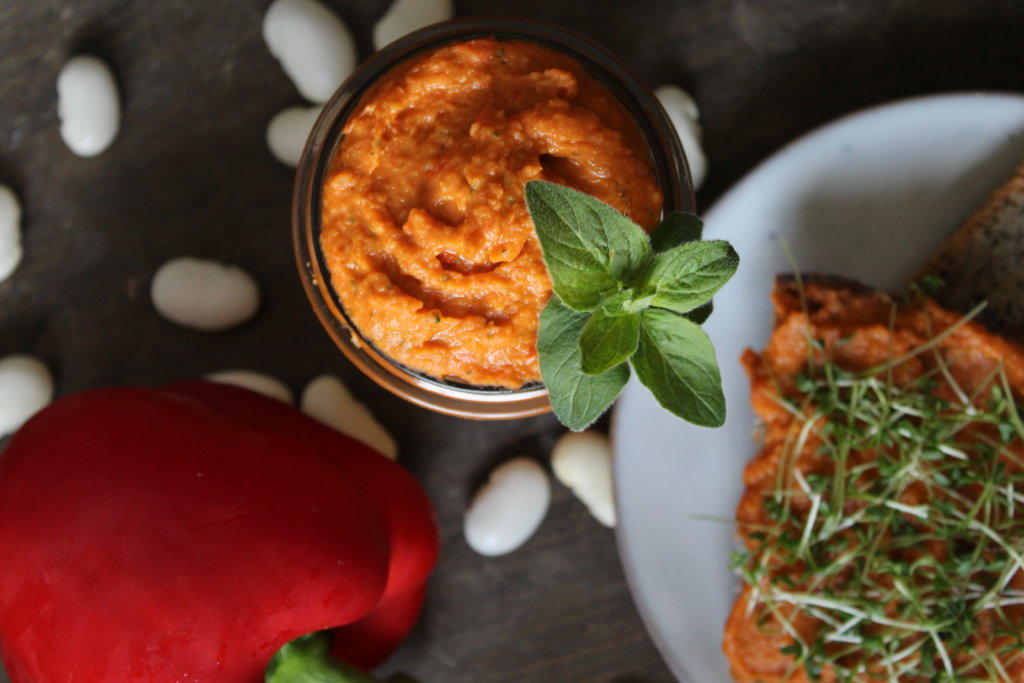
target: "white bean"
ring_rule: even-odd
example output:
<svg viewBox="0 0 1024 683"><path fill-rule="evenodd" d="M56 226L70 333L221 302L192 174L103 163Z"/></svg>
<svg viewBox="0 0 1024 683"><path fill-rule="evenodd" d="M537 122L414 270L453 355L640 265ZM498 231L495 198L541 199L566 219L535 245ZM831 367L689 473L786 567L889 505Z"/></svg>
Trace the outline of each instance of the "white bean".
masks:
<svg viewBox="0 0 1024 683"><path fill-rule="evenodd" d="M280 62L284 70L304 98L315 103L325 103L352 71L356 63L355 43L349 30L333 12L315 0L274 0L268 8L263 20L263 36L269 50Z"/></svg>
<svg viewBox="0 0 1024 683"><path fill-rule="evenodd" d="M388 10L378 21L374 28L373 35L374 48L378 50L405 35L420 28L452 18L454 11L452 0L394 0Z"/></svg>
<svg viewBox="0 0 1024 683"><path fill-rule="evenodd" d="M576 433L566 433L558 440L552 452L552 468L557 479L573 491L598 521L609 527L614 527L616 523L612 478L612 455L608 438L597 432L589 431Z"/></svg>
<svg viewBox="0 0 1024 683"><path fill-rule="evenodd" d="M17 197L12 190L4 185L0 185L0 282L2 282L12 274L20 262L22 255L20 221L21 223L21 209Z"/></svg>
<svg viewBox="0 0 1024 683"><path fill-rule="evenodd" d="M186 257L180 257L167 262L160 267L152 280L151 296L155 309L167 319L181 325L207 331L227 329L248 320L255 314L259 306L259 289L254 279L242 269L215 261Z"/></svg>
<svg viewBox="0 0 1024 683"><path fill-rule="evenodd" d="M53 382L50 370L40 361L27 355L12 355L0 360L0 437L15 431L30 417L50 403L53 396Z"/></svg>
<svg viewBox="0 0 1024 683"><path fill-rule="evenodd" d="M58 104L58 115L61 121L60 133L66 145L76 154L83 157L92 157L98 155L108 148L116 136L120 125L120 107L117 85L110 68L101 60L91 55L81 55L73 58L65 64L57 78Z"/></svg>
<svg viewBox="0 0 1024 683"><path fill-rule="evenodd" d="M232 369L207 374L205 378L210 381L240 387L273 398L290 405L294 403L294 398L290 389L278 379L267 374L245 369Z"/></svg>
<svg viewBox="0 0 1024 683"><path fill-rule="evenodd" d="M676 86L665 85L656 89L654 93L666 111L677 132L687 158L694 187L699 188L705 179L707 171L707 158L702 146L702 132L698 107L690 95Z"/></svg>
<svg viewBox="0 0 1024 683"><path fill-rule="evenodd" d="M280 112L272 118L267 127L266 139L269 150L278 161L293 168L297 166L308 138L315 122L321 111L322 107L291 107Z"/></svg>
<svg viewBox="0 0 1024 683"><path fill-rule="evenodd" d="M532 536L545 516L550 502L550 483L547 475L541 466L531 459L520 457L506 462L494 470L487 481L476 493L466 513L464 520L464 535L469 546L481 555L494 556L506 554L518 548Z"/></svg>
<svg viewBox="0 0 1024 683"><path fill-rule="evenodd" d="M354 398L349 390L338 378L331 375L321 375L310 382L302 394L301 407L302 411L323 423L350 437L367 445L391 460L397 459L398 452L396 443L389 433L383 428L364 404Z"/></svg>

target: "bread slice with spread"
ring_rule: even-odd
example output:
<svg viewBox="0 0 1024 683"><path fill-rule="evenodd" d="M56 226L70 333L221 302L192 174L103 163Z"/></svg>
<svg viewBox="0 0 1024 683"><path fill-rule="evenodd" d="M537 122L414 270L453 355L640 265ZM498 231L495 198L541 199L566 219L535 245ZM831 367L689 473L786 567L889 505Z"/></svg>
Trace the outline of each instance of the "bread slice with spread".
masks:
<svg viewBox="0 0 1024 683"><path fill-rule="evenodd" d="M899 298L834 276L778 277L773 293L776 327L765 349L744 353L754 409L761 421L762 449L744 468L744 493L736 510L741 545L733 562L744 583L724 630L723 647L734 679L740 683L895 682L1000 680L1024 683L1024 495L1024 302L1024 168L1023 164L956 231L913 280L921 285Z"/></svg>

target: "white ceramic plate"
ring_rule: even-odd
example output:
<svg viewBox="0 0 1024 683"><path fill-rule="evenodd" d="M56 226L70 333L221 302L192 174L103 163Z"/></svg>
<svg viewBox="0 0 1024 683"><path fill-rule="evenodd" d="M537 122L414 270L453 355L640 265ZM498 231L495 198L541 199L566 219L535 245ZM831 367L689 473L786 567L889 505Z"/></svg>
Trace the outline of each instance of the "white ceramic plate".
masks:
<svg viewBox="0 0 1024 683"><path fill-rule="evenodd" d="M745 347L761 348L769 337L773 320L768 298L774 274L791 270L783 246L787 244L801 270L851 277L881 289L898 289L951 232L1024 158L1024 96L962 93L907 100L849 115L796 141L760 165L718 201L705 216L705 238L729 239L741 256L740 270L715 298L715 311L705 326L717 349L728 410L725 427L715 430L691 426L665 412L635 380L626 387L613 416L619 550L636 602L650 633L676 676L689 683L722 683L731 680L720 647L721 632L738 585L728 568L734 533L729 525L704 518L731 519L740 493L742 467L756 449L747 380L737 360Z"/></svg>

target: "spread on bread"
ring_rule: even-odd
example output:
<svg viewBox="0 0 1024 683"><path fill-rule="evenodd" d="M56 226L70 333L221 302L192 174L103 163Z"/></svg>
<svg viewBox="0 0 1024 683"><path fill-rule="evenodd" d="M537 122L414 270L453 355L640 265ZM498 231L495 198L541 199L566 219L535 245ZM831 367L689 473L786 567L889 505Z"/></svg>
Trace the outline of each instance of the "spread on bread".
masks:
<svg viewBox="0 0 1024 683"><path fill-rule="evenodd" d="M763 352L747 351L743 359L751 382L753 407L763 423L763 448L747 465L737 517L743 544L733 563L745 582L726 625L723 648L738 682L1024 680L1024 428L1017 406L1024 395L1024 350L964 316L944 310L918 290L901 300L834 278L784 279L777 281L773 297L777 325Z"/></svg>

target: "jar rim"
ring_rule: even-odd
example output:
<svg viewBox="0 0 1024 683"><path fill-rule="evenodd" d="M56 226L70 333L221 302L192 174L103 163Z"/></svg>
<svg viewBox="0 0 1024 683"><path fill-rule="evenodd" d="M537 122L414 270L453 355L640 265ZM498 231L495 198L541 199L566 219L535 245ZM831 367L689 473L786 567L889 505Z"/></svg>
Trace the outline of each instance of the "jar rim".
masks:
<svg viewBox="0 0 1024 683"><path fill-rule="evenodd" d="M459 18L435 24L406 35L371 56L357 68L326 103L311 132L298 165L292 201L292 234L294 251L304 290L319 320L337 346L365 374L391 392L419 406L453 416L480 419L508 419L536 415L551 411L546 388L538 381L516 389L483 387L436 379L399 364L378 350L349 320L334 288L320 244L323 188L349 115L357 108L366 90L393 67L419 54L449 44L490 36L503 40L527 40L575 58L591 76L620 102L636 123L649 148L655 178L664 195L663 212L695 209L695 199L688 166L675 130L656 97L630 68L597 42L554 24L517 17L484 16Z"/></svg>

